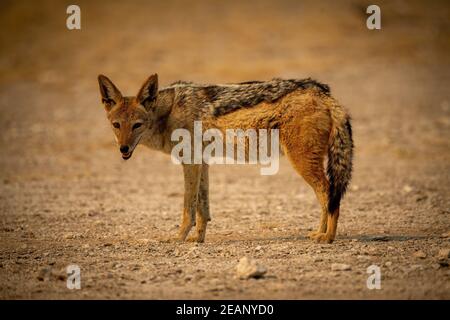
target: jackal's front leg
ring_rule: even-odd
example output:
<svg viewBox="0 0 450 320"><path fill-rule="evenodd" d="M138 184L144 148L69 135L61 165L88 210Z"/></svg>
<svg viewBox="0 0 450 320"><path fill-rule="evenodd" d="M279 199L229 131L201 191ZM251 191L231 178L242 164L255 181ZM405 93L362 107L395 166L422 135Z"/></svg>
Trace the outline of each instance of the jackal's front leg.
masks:
<svg viewBox="0 0 450 320"><path fill-rule="evenodd" d="M198 193L201 175L201 171L202 165L183 165L185 190L184 199L183 221L180 228L179 239L180 241L184 241L189 233L191 229L195 224L195 216L197 208L197 203Z"/></svg>
<svg viewBox="0 0 450 320"><path fill-rule="evenodd" d="M196 221L197 231L197 237L196 242L204 242L207 224L211 220L210 216L209 205L209 179L208 175L209 167L207 164L203 164L201 171L201 176L198 194L197 217L197 223Z"/></svg>

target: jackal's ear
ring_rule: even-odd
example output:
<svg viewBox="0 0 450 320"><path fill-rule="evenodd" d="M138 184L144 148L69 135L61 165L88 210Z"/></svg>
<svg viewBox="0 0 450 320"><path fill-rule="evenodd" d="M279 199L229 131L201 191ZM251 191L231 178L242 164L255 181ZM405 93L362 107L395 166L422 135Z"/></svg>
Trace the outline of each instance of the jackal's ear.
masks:
<svg viewBox="0 0 450 320"><path fill-rule="evenodd" d="M122 95L121 93L113 83L110 79L103 75L99 75L98 78L99 86L102 99L102 103L104 104L107 111L111 110L112 107L116 104L122 99Z"/></svg>
<svg viewBox="0 0 450 320"><path fill-rule="evenodd" d="M156 100L158 91L158 76L157 74L153 74L146 80L139 92L137 96L137 99L147 110L153 106L153 102Z"/></svg>

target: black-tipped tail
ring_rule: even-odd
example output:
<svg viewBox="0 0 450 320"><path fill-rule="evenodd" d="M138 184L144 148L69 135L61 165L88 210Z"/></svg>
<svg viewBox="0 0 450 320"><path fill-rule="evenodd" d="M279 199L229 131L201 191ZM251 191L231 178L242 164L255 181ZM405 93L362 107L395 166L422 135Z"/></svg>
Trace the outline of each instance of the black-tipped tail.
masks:
<svg viewBox="0 0 450 320"><path fill-rule="evenodd" d="M329 181L329 196L328 207L329 213L333 214L340 207L340 202L346 191L351 178L352 171L353 149L352 129L351 127L350 118L347 114L342 121L337 121L335 120L329 147L328 152L328 157L327 174Z"/></svg>

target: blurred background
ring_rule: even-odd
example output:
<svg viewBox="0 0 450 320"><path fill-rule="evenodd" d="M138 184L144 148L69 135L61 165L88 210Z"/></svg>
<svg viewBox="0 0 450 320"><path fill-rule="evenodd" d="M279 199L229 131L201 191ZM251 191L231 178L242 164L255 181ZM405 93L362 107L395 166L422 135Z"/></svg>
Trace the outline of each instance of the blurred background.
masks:
<svg viewBox="0 0 450 320"><path fill-rule="evenodd" d="M169 275L153 278L153 286L135 287L136 280L173 268L172 244L161 244L149 254L147 241L167 239L175 235L181 218L182 188L181 169L171 163L168 157L141 147L125 165L121 159L100 101L96 76L100 73L109 76L125 95L134 95L148 75L158 72L161 87L177 80L188 80L203 83L217 83L284 78L314 78L331 86L332 93L352 114L356 149L353 185L345 201L338 234L345 239L380 234L392 241L389 259L401 258L400 265L411 265L411 255L417 250L431 250L426 261L430 271L415 276L416 285L405 280L409 273L396 273L384 297L423 297L429 295L448 298L448 272L435 273L433 255L449 241L438 236L450 230L450 94L450 6L448 1L376 1L381 9L382 30L368 30L366 8L373 2L364 0L332 1L173 1L59 1L3 0L0 4L0 236L0 266L1 297L68 297L67 289L59 289L58 284L36 281L36 275L47 264L64 267L64 263L75 260L91 266L91 289L83 291L86 297L140 297L197 298L205 296L213 278L228 279L211 271L191 289L186 289ZM306 254L312 244L295 240L317 226L319 209L312 192L283 159L281 174L274 177L260 177L258 167L238 166L214 167L210 176L213 219L206 241L216 245L201 250L214 250L234 239L230 263L251 245L254 238L294 241L294 247ZM302 288L292 279L278 274L278 282L265 284L266 296L288 288L281 297L366 297L374 292L362 292L343 280L322 293L307 287L313 276L304 278ZM66 9L72 3L81 7L81 30L68 30ZM256 291L247 291L214 290L219 297L261 297ZM227 270L232 267L214 256L204 262L210 270ZM262 256L274 271L298 265L287 258L283 267L270 255ZM121 277L112 264L119 259L127 271L133 268L129 263L140 261L140 268ZM323 276L324 283L314 282L316 286L325 286L329 268L320 264L309 271ZM117 277L125 284L116 292L111 281ZM142 257L144 252L160 263L159 268ZM386 244L376 242L376 249L386 253ZM329 252L330 258L339 256L340 252ZM113 244L104 249L105 241Z"/></svg>

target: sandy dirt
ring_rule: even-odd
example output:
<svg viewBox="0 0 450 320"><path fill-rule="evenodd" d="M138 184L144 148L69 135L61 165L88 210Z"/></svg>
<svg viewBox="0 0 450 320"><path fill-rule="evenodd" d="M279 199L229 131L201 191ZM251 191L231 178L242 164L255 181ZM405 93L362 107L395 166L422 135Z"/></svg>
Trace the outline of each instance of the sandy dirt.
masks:
<svg viewBox="0 0 450 320"><path fill-rule="evenodd" d="M318 2L314 1L199 1L188 5L183 1L128 1L124 2L102 1L78 1L82 14L82 30L67 31L65 2L3 1L0 6L0 264L0 299L72 299L76 298L205 299L344 299L450 299L449 259L439 259L439 250L450 249L450 21L450 7L447 1L377 1L382 9L382 31L370 31L366 27L365 1ZM122 160L100 102L96 76L101 72L111 77L126 94L134 95L146 77L157 71L162 86L179 79L200 82L232 82L279 77L312 77L329 84L335 97L348 108L353 118L355 149L354 179L343 202L336 241L330 245L315 244L305 236L318 225L320 210L312 190L295 172L284 158L276 176L260 176L258 166L213 166L210 173L211 221L204 244L174 242L181 219L183 188L182 170L165 155L139 146L128 163ZM269 270L262 279L239 280L236 275L236 264L244 256L254 259ZM65 268L73 263L81 268L81 290L67 290ZM381 290L369 290L366 285L368 265L381 267ZM350 271L332 271L332 263L348 264Z"/></svg>

